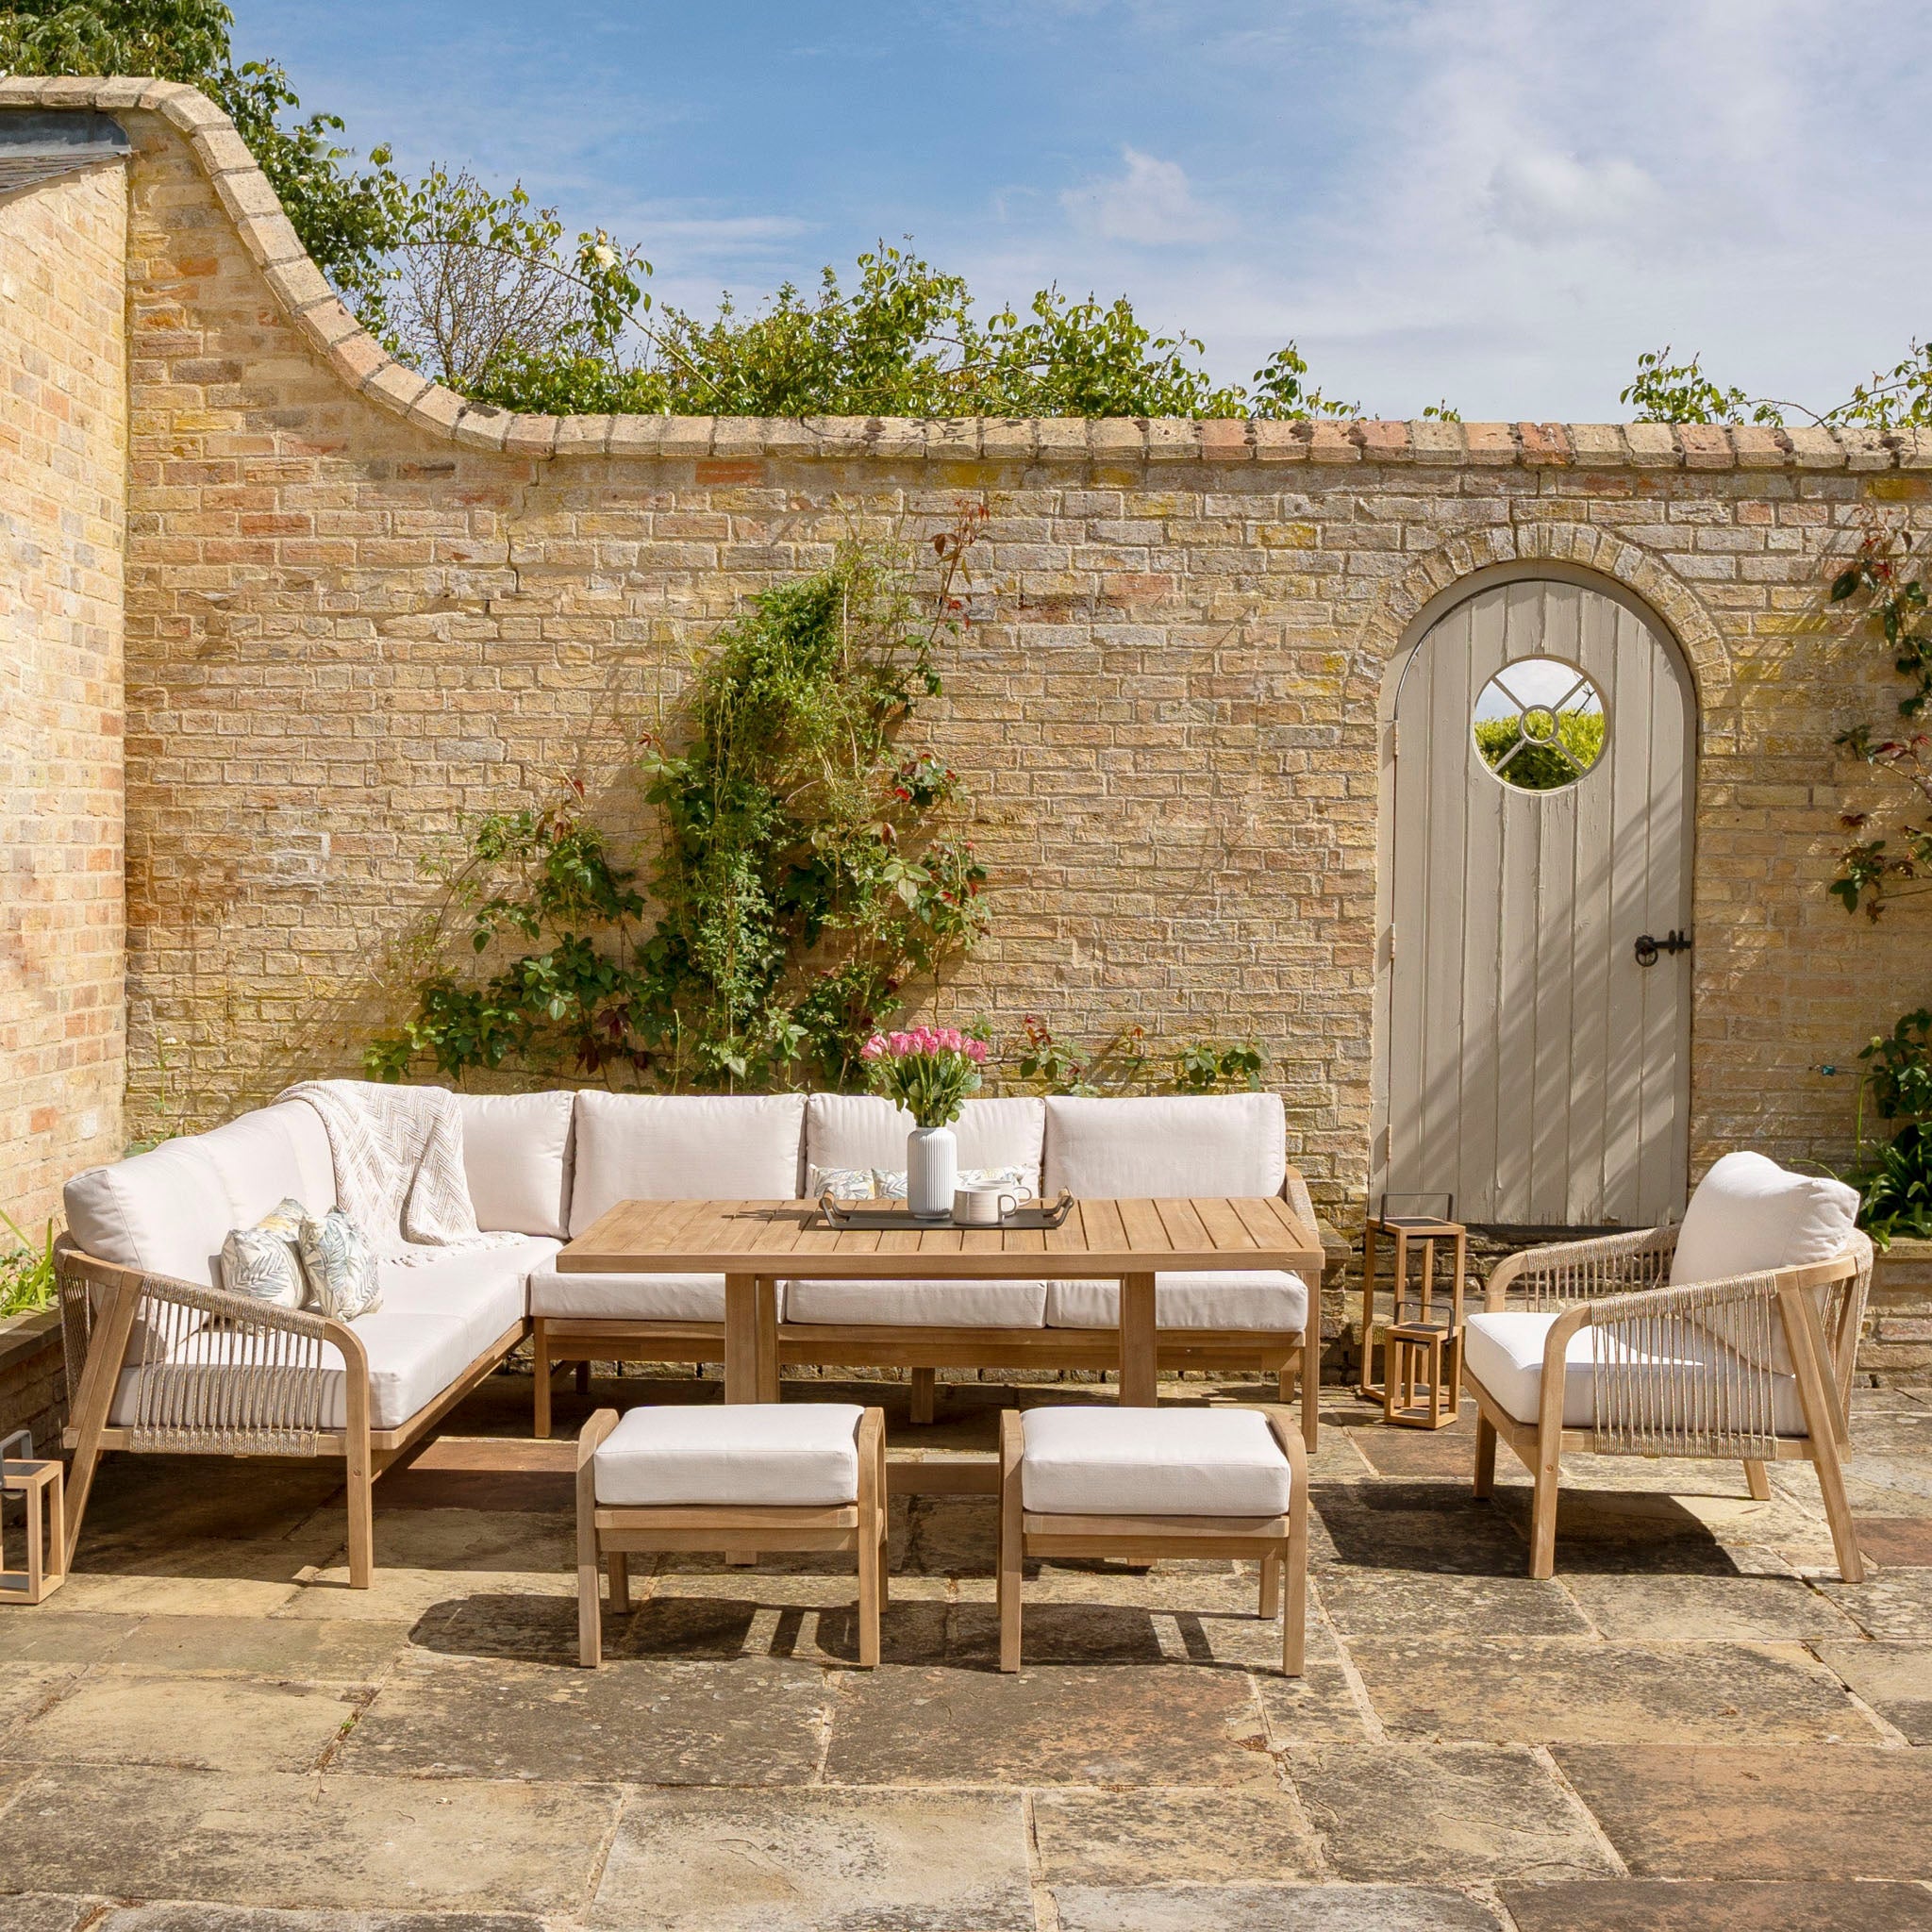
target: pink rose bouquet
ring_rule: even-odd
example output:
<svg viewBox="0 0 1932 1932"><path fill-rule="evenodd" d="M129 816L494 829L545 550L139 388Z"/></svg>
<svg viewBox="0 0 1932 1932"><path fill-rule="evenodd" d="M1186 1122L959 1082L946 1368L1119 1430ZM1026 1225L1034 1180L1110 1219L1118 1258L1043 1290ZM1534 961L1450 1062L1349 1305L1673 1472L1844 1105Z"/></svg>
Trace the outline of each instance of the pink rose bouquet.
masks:
<svg viewBox="0 0 1932 1932"><path fill-rule="evenodd" d="M874 1034L861 1050L871 1090L911 1112L922 1130L945 1126L958 1118L964 1098L982 1084L981 1069L990 1052L986 1040L955 1027L920 1026L910 1030Z"/></svg>

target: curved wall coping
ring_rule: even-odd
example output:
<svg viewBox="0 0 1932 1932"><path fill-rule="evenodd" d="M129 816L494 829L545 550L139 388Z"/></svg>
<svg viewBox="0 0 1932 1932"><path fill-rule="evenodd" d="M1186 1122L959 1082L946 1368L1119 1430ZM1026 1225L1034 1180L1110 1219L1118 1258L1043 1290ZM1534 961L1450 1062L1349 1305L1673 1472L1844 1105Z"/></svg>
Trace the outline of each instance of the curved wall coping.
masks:
<svg viewBox="0 0 1932 1932"><path fill-rule="evenodd" d="M884 458L902 461L1294 463L1663 470L1932 471L1932 432L1686 425L1150 419L572 416L521 414L469 401L396 360L361 326L309 258L272 187L224 111L192 86L140 77L0 77L0 107L156 112L185 137L253 259L298 330L350 390L432 436L462 446L541 459L584 457Z"/></svg>

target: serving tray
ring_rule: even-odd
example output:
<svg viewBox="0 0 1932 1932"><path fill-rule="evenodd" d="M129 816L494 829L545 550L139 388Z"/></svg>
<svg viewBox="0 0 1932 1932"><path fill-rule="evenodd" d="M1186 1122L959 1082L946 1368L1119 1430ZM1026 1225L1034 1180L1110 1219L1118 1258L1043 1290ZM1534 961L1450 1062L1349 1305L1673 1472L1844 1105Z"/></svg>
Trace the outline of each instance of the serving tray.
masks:
<svg viewBox="0 0 1932 1932"><path fill-rule="evenodd" d="M1063 1224L1071 1212L1074 1197L1065 1189L1052 1203L1028 1202L1007 1213L996 1223L970 1223L956 1221L950 1212L941 1217L915 1217L901 1199L870 1199L840 1200L828 1191L821 1196L817 1205L825 1225L837 1229L908 1230L923 1231L949 1228L981 1232L1056 1229Z"/></svg>

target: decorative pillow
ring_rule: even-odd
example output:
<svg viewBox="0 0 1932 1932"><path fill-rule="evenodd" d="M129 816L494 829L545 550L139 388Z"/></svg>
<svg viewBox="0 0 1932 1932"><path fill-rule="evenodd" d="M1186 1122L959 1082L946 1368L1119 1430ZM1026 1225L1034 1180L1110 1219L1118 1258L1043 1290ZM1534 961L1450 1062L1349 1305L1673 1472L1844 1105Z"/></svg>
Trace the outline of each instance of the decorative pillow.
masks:
<svg viewBox="0 0 1932 1932"><path fill-rule="evenodd" d="M299 1240L302 1263L308 1278L309 1306L327 1317L350 1322L380 1307L380 1288L375 1259L365 1235L340 1208L332 1209L320 1219L305 1218L301 1223Z"/></svg>
<svg viewBox="0 0 1932 1932"><path fill-rule="evenodd" d="M299 1235L308 1210L298 1201L289 1196L253 1227L233 1229L225 1239L221 1253L221 1282L225 1291L291 1309L302 1307L306 1288Z"/></svg>
<svg viewBox="0 0 1932 1932"><path fill-rule="evenodd" d="M872 1169L824 1168L813 1164L808 1171L808 1198L816 1201L829 1191L840 1201L875 1199L875 1177Z"/></svg>
<svg viewBox="0 0 1932 1932"><path fill-rule="evenodd" d="M958 1170L956 1183L959 1187L995 1186L1022 1191L1024 1197L1030 1199L1038 1192L1038 1175L1029 1170L1016 1165L1008 1167ZM906 1171L875 1169L871 1172L872 1185L877 1198L904 1200L907 1196L908 1183Z"/></svg>

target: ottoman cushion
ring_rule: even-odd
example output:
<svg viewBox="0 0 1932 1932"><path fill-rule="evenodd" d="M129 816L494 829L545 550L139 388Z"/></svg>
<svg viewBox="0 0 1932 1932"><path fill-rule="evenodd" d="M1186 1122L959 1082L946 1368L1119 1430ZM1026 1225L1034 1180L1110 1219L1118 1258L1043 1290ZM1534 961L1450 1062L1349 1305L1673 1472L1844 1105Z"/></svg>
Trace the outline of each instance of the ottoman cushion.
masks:
<svg viewBox="0 0 1932 1932"><path fill-rule="evenodd" d="M1264 1416L1252 1410L1095 1407L1034 1408L1025 1412L1021 1496L1026 1511L1051 1515L1126 1515L1273 1518L1288 1511L1291 1468Z"/></svg>
<svg viewBox="0 0 1932 1932"><path fill-rule="evenodd" d="M726 1405L707 1407L644 1407L630 1410L595 1452L595 1494L605 1506L833 1506L857 1503L858 1468L856 1432L863 1412L858 1405L803 1403Z"/></svg>

